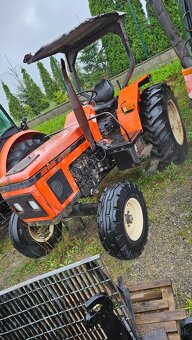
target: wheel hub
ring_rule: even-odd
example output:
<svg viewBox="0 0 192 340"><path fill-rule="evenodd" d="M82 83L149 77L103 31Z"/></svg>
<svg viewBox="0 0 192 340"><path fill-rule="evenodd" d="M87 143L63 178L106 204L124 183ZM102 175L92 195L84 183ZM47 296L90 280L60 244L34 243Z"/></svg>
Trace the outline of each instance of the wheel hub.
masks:
<svg viewBox="0 0 192 340"><path fill-rule="evenodd" d="M172 100L169 100L168 103L168 116L170 125L175 139L179 145L183 145L184 141L184 133L181 119L177 108L175 104Z"/></svg>
<svg viewBox="0 0 192 340"><path fill-rule="evenodd" d="M46 226L47 225L43 226L36 226L38 227L31 226L27 228L29 228L29 232L32 238L37 242L41 243L46 242L50 239L53 234L54 229L54 225Z"/></svg>
<svg viewBox="0 0 192 340"><path fill-rule="evenodd" d="M143 229L143 215L141 206L139 202L136 198L130 198L127 202L124 209L124 223L126 232L129 238L134 241L137 241L140 237L142 233Z"/></svg>
<svg viewBox="0 0 192 340"><path fill-rule="evenodd" d="M125 215L125 216L127 224L133 223L133 216L128 213Z"/></svg>

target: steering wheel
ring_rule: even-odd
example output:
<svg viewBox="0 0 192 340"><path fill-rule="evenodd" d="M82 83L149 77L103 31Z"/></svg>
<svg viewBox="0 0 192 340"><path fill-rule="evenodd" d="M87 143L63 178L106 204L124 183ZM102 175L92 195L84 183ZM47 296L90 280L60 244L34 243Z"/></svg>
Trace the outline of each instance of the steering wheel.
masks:
<svg viewBox="0 0 192 340"><path fill-rule="evenodd" d="M82 91L77 93L77 95L82 95L87 99L88 99L88 104L90 104L92 100L96 97L97 93L95 90L85 90L87 91ZM89 99L86 97L89 97L83 94L87 94L88 93L91 93L91 97L90 95Z"/></svg>

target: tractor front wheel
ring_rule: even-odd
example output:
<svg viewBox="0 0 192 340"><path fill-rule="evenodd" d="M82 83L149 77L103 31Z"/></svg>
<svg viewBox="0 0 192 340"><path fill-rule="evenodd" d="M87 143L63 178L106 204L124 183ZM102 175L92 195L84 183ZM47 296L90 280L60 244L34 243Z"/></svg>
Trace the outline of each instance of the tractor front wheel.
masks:
<svg viewBox="0 0 192 340"><path fill-rule="evenodd" d="M111 185L105 189L101 196L98 207L97 222L98 230L101 241L106 251L112 256L122 260L132 259L138 257L142 252L147 241L148 231L148 221L147 210L143 195L139 189L135 184L128 182L124 182Z"/></svg>
<svg viewBox="0 0 192 340"><path fill-rule="evenodd" d="M30 226L22 222L17 214L13 213L10 220L9 225L9 235L12 242L17 251L23 255L27 257L34 258L39 258L45 256L56 246L57 242L61 239L62 231L62 224L60 223L56 225Z"/></svg>
<svg viewBox="0 0 192 340"><path fill-rule="evenodd" d="M152 157L160 160L160 164L167 164L172 163L178 164L185 160L185 156L187 152L187 144L185 127L183 123L177 101L169 86L165 83L161 83L152 86L144 90L141 95L140 112L144 136L143 136L145 141L152 144Z"/></svg>

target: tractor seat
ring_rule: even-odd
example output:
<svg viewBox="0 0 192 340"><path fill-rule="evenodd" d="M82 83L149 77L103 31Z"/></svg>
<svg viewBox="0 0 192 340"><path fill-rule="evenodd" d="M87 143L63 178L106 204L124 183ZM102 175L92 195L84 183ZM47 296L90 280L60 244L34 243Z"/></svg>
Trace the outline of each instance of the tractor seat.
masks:
<svg viewBox="0 0 192 340"><path fill-rule="evenodd" d="M95 93L96 91L96 95L94 98L95 106L94 108L96 112L100 111L100 112L104 110L110 110L110 109L116 100L116 98L114 98L114 88L112 84L109 80L105 79L102 79L94 88Z"/></svg>

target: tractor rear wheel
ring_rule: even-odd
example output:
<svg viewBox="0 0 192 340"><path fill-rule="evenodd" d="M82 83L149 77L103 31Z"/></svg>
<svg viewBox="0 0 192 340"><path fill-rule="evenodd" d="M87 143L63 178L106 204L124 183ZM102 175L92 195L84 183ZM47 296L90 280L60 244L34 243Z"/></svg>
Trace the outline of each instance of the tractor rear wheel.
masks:
<svg viewBox="0 0 192 340"><path fill-rule="evenodd" d="M140 112L145 142L153 144L152 153L151 151L152 157L160 160L160 164L167 164L172 163L178 164L185 160L185 156L187 152L187 146L186 133L176 98L170 88L166 83L161 83L152 86L143 91L141 95Z"/></svg>
<svg viewBox="0 0 192 340"><path fill-rule="evenodd" d="M29 154L40 146L43 142L42 138L37 137L35 138L28 139L18 143L12 147L8 155L7 166L7 171L8 171L16 165Z"/></svg>
<svg viewBox="0 0 192 340"><path fill-rule="evenodd" d="M98 205L97 224L99 234L102 244L107 252L112 256L122 260L132 259L138 257L142 252L147 241L148 231L148 221L147 210L143 195L139 189L135 184L128 182L114 184L106 188L102 194Z"/></svg>
<svg viewBox="0 0 192 340"><path fill-rule="evenodd" d="M61 238L62 232L62 223L55 225L49 225L35 227L29 226L22 221L17 214L13 213L10 220L9 225L9 235L14 247L15 247L18 252L27 257L34 258L39 258L47 255L56 245Z"/></svg>

